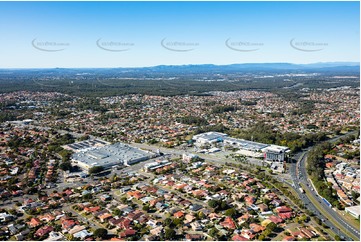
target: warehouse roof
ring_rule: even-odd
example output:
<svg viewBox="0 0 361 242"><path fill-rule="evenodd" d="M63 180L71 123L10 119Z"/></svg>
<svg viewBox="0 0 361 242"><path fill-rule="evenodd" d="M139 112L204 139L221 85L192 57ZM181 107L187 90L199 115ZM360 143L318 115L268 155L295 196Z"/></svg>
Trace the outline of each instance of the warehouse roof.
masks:
<svg viewBox="0 0 361 242"><path fill-rule="evenodd" d="M90 150L83 151L73 154L72 159L86 164L89 166L109 166L116 165L120 163L124 163L124 161L129 161L136 160L149 157L151 154L150 152L144 151L134 147L121 143L116 143L116 144L104 146L105 147L94 148Z"/></svg>

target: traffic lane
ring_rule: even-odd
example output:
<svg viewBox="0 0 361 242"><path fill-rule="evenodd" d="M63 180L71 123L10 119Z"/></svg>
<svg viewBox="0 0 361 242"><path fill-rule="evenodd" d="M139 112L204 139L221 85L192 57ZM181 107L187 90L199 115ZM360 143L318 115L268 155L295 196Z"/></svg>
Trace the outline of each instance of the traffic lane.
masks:
<svg viewBox="0 0 361 242"><path fill-rule="evenodd" d="M354 228L348 224L342 219L341 218L333 209L328 206L327 205L319 196L313 196L327 213L329 213L333 218L334 219L339 223L344 226L346 226L347 230L357 237L359 237L359 232ZM308 191L309 193L309 190Z"/></svg>
<svg viewBox="0 0 361 242"><path fill-rule="evenodd" d="M302 202L304 203L306 207L310 208L309 210L315 214L319 219L329 227L330 227L332 231L333 231L340 236L342 236L345 238L349 237L341 231L338 227L334 226L333 225L321 212L319 212L317 208L305 194L300 194ZM323 202L319 201L318 201L323 208L327 207L328 208ZM340 220L339 222L337 218L336 221L340 223Z"/></svg>
<svg viewBox="0 0 361 242"><path fill-rule="evenodd" d="M326 211L330 213L330 215L346 226L358 237L360 236L360 234L358 230L354 227L345 222L333 209L326 205L324 201L318 196L314 190L315 189L309 189L309 186L306 187L313 196L322 206ZM303 165L301 171L303 175L303 179L301 180L303 184L308 184L308 182L306 179L307 174L305 173L307 172Z"/></svg>
<svg viewBox="0 0 361 242"><path fill-rule="evenodd" d="M306 206L307 203L307 207L311 208L310 211L314 213L319 219L329 227L332 228L331 230L340 236L341 236L344 238L348 238L340 229L335 226L333 226L331 222L320 212L318 210L308 198L305 194L300 192L299 190L300 186L300 180L297 178L299 177L298 174L294 174L292 177L292 179L293 177L294 187L296 191L299 195L302 201ZM295 172L296 168L292 170ZM295 164L294 168L297 166Z"/></svg>
<svg viewBox="0 0 361 242"><path fill-rule="evenodd" d="M312 190L306 185L306 190L310 193L312 197L318 201L323 209L330 214L333 218L334 219L348 231L357 237L360 237L360 233L355 228L351 226L342 219L341 218L333 209L326 205L324 201L319 197L313 189ZM304 184L309 184L308 183L307 179L306 181L307 173L307 172L304 165L301 164L305 161L305 158L307 157L303 157L300 161L300 167L299 172L301 172L302 176L301 182Z"/></svg>
<svg viewBox="0 0 361 242"><path fill-rule="evenodd" d="M325 216L323 216L308 198L305 194L300 192L299 189L299 181L297 178L297 176L293 176L293 181L295 185L292 187L296 188L294 189L297 193L307 209L310 211L317 217L326 225L336 234L345 239L352 240L352 239L347 237L341 230L334 226L332 224Z"/></svg>
<svg viewBox="0 0 361 242"><path fill-rule="evenodd" d="M333 225L321 212L319 212L315 205L311 202L305 194L301 194L299 193L300 196L302 201L305 205L305 207L309 210L316 216L326 225L334 232L341 237L342 236L343 238L347 238L349 237L345 234L338 228L334 226ZM352 240L351 237L350 240Z"/></svg>

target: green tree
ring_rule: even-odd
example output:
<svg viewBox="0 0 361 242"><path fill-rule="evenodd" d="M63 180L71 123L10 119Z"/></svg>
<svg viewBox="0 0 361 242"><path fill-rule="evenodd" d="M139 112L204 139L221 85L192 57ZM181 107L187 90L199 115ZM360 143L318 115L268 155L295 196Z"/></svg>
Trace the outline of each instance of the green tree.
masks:
<svg viewBox="0 0 361 242"><path fill-rule="evenodd" d="M358 192L352 191L351 190L351 195L354 201L356 201L359 196L360 198L360 194Z"/></svg>
<svg viewBox="0 0 361 242"><path fill-rule="evenodd" d="M68 161L64 162L62 162L59 167L64 171L71 170L72 167L70 162Z"/></svg>
<svg viewBox="0 0 361 242"><path fill-rule="evenodd" d="M72 151L63 149L63 150L60 151L59 154L62 158L63 163L64 162L68 162L69 161L71 156L73 153Z"/></svg>
<svg viewBox="0 0 361 242"><path fill-rule="evenodd" d="M271 232L275 230L277 228L277 224L274 223L274 222L270 222L272 223L267 224L266 228L270 230Z"/></svg>
<svg viewBox="0 0 361 242"><path fill-rule="evenodd" d="M89 169L89 174L95 174L103 171L105 169L101 166L95 166Z"/></svg>
<svg viewBox="0 0 361 242"><path fill-rule="evenodd" d="M107 237L108 233L109 232L105 229L103 228L99 228L95 230L93 234L94 236L98 238L105 239Z"/></svg>
<svg viewBox="0 0 361 242"><path fill-rule="evenodd" d="M178 227L179 226L182 224L183 220L184 219L179 218L175 218L173 221L174 226Z"/></svg>
<svg viewBox="0 0 361 242"><path fill-rule="evenodd" d="M122 214L121 210L117 208L117 209L114 210L112 214L115 216L120 216Z"/></svg>
<svg viewBox="0 0 361 242"><path fill-rule="evenodd" d="M220 204L220 209L223 210L224 210L228 208L228 205L226 201L222 201Z"/></svg>
<svg viewBox="0 0 361 242"><path fill-rule="evenodd" d="M267 237L273 232L269 229L267 229L263 231L262 234L266 237Z"/></svg>
<svg viewBox="0 0 361 242"><path fill-rule="evenodd" d="M317 224L321 225L322 223L322 222L318 217L314 217L315 220Z"/></svg>
<svg viewBox="0 0 361 242"><path fill-rule="evenodd" d="M219 230L215 228L213 228L209 230L209 234L212 238L217 239L218 237Z"/></svg>
<svg viewBox="0 0 361 242"><path fill-rule="evenodd" d="M210 200L209 199L208 204L211 208L217 208L219 203L217 202L219 201L214 200Z"/></svg>
<svg viewBox="0 0 361 242"><path fill-rule="evenodd" d="M263 241L265 238L266 237L262 234L261 233L258 237L259 242L260 241Z"/></svg>
<svg viewBox="0 0 361 242"><path fill-rule="evenodd" d="M165 239L170 240L174 239L176 234L174 230L170 228L166 228L165 230L165 234L164 235Z"/></svg>
<svg viewBox="0 0 361 242"><path fill-rule="evenodd" d="M206 215L201 211L199 211L196 215L196 217L200 220L207 218L206 217Z"/></svg>
<svg viewBox="0 0 361 242"><path fill-rule="evenodd" d="M163 221L163 223L165 226L170 226L173 222L172 218L169 217L167 218Z"/></svg>
<svg viewBox="0 0 361 242"><path fill-rule="evenodd" d="M234 217L237 213L236 209L232 208L229 208L231 209L227 209L225 212L225 215L230 217Z"/></svg>
<svg viewBox="0 0 361 242"><path fill-rule="evenodd" d="M87 200L93 199L91 198L93 197L91 193L88 193L84 195L81 197Z"/></svg>
<svg viewBox="0 0 361 242"><path fill-rule="evenodd" d="M299 217L299 221L304 222L308 222L309 221L309 217L305 214L304 214Z"/></svg>
<svg viewBox="0 0 361 242"><path fill-rule="evenodd" d="M145 211L148 212L150 208L150 206L149 205L145 205L141 208Z"/></svg>

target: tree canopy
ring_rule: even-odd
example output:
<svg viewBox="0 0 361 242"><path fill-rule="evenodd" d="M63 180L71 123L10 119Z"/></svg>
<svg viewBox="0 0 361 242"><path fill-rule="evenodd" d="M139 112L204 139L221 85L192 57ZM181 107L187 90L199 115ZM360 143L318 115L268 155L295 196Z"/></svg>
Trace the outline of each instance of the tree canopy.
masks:
<svg viewBox="0 0 361 242"><path fill-rule="evenodd" d="M107 237L108 233L109 232L105 229L103 228L99 228L95 230L93 234L94 234L94 236L98 238L105 239Z"/></svg>

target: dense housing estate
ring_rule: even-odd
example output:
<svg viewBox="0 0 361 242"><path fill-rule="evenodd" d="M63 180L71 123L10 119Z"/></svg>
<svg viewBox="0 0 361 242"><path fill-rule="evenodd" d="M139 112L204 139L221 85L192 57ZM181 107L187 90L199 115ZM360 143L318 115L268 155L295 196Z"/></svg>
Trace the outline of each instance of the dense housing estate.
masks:
<svg viewBox="0 0 361 242"><path fill-rule="evenodd" d="M0 126L0 194L2 201L0 216L0 236L5 240L95 240L100 239L95 232L103 228L109 232L105 240L273 240L333 240L324 227L324 221L316 220L319 215L309 215L308 206L304 209L298 206L303 203L297 198L292 198L289 171L293 164L284 162L289 156L292 143L285 138L274 145L267 141L255 142L260 139L250 137L240 139L234 129L247 130L254 125L254 119L267 123L274 134L292 133L295 137L327 131L330 136L339 128L347 129L359 123L359 114L355 108L359 106L358 89L347 88L320 92L303 90L301 100L315 103L314 108L302 113L298 109L298 103L273 93L255 91L217 92L209 96L181 96L169 97L133 94L122 96L94 98L96 105L86 106L87 98L48 92L23 92L0 94L0 100L11 105L3 110L21 112L16 121L3 122ZM354 139L351 143L340 143L325 156L325 183L331 184L342 206L340 212L359 218L359 143ZM236 110L229 111L209 110L207 104L237 106ZM88 176L89 169L101 165L106 171Z"/></svg>

